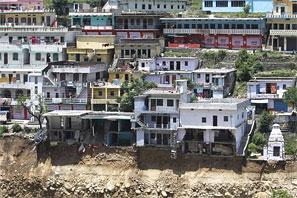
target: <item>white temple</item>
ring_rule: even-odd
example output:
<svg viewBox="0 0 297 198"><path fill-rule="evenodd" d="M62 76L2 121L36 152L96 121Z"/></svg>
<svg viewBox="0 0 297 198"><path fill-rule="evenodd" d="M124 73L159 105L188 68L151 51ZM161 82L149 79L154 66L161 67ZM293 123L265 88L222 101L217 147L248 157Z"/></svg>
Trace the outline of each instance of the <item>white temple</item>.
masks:
<svg viewBox="0 0 297 198"><path fill-rule="evenodd" d="M285 154L284 139L282 133L278 124L274 124L271 132L269 138L267 146L264 147L263 152L263 158L266 160L280 161L285 160Z"/></svg>

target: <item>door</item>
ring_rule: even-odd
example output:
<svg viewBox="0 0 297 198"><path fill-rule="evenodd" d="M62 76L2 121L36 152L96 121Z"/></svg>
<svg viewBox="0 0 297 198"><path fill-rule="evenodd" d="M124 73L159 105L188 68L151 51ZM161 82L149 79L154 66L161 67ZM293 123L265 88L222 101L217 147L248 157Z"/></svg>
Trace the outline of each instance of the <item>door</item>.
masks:
<svg viewBox="0 0 297 198"><path fill-rule="evenodd" d="M218 126L217 120L218 122L217 117L218 116L213 116L213 126Z"/></svg>
<svg viewBox="0 0 297 198"><path fill-rule="evenodd" d="M157 116L157 126L155 127L159 128L162 128L162 116Z"/></svg>
<svg viewBox="0 0 297 198"><path fill-rule="evenodd" d="M4 53L4 64L8 64L8 54L6 53Z"/></svg>
<svg viewBox="0 0 297 198"><path fill-rule="evenodd" d="M9 74L9 83L12 83L13 77L13 75L11 74Z"/></svg>
<svg viewBox="0 0 297 198"><path fill-rule="evenodd" d="M143 29L147 29L147 20L145 19L143 19Z"/></svg>
<svg viewBox="0 0 297 198"><path fill-rule="evenodd" d="M156 99L151 99L151 111L156 111Z"/></svg>

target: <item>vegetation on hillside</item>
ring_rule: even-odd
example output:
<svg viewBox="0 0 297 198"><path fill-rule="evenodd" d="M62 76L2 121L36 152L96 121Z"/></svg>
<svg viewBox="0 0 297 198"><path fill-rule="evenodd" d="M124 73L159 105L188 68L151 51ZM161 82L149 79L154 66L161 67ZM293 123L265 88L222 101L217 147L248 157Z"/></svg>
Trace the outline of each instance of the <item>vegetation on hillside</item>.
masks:
<svg viewBox="0 0 297 198"><path fill-rule="evenodd" d="M142 79L135 79L130 82L126 81L127 82L122 83L121 88L124 94L120 97L117 100L118 103L120 103L120 110L126 112L133 112L134 108L134 97L137 96L138 96L145 92L144 91L157 87L156 83L145 81Z"/></svg>

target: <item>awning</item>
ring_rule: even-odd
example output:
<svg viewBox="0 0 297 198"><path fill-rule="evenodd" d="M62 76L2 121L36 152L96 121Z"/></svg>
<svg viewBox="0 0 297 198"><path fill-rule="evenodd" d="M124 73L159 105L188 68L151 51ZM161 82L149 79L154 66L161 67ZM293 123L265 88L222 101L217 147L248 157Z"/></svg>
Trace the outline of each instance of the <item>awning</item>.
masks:
<svg viewBox="0 0 297 198"><path fill-rule="evenodd" d="M263 99L259 100L251 100L251 103L258 104L268 104L268 99Z"/></svg>

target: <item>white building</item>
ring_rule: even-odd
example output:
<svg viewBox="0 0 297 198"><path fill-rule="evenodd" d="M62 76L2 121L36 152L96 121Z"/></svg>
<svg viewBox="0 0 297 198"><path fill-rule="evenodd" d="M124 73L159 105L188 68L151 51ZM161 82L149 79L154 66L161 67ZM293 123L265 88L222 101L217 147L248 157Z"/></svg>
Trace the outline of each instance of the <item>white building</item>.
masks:
<svg viewBox="0 0 297 198"><path fill-rule="evenodd" d="M267 110L281 112L287 112L292 110L292 107L289 107L287 103L283 100L283 96L287 89L291 87L295 87L296 83L296 77L256 77L247 83L247 95L251 102L256 108L256 113L260 113L264 110Z"/></svg>
<svg viewBox="0 0 297 198"><path fill-rule="evenodd" d="M127 11L133 11L152 12L176 12L181 11L179 12L185 11L188 7L188 0L157 0L153 1L149 0L118 0L118 5L120 10Z"/></svg>
<svg viewBox="0 0 297 198"><path fill-rule="evenodd" d="M43 83L43 95L48 106L49 111L56 110L87 110L90 104L90 100L88 96L91 94L90 89L89 83L101 80L106 76L107 68L107 64L87 64L72 62L55 62L50 64L46 74L46 79Z"/></svg>
<svg viewBox="0 0 297 198"><path fill-rule="evenodd" d="M155 146L168 147L172 146L174 140L173 139L180 122L179 109L180 103L189 102L189 96L187 88L187 80L180 80L175 82L177 83L176 89L172 88L158 88L146 91L143 95L135 97L134 119L132 119L133 124L136 131L136 145L141 147L142 146Z"/></svg>
<svg viewBox="0 0 297 198"><path fill-rule="evenodd" d="M223 68L219 69L214 69L202 68L204 69L199 69L194 71L193 74L193 82L197 85L194 89L194 93L195 93L197 97L204 98L223 98L229 96L235 85L235 79L236 81L235 74L236 70L234 69L227 69Z"/></svg>
<svg viewBox="0 0 297 198"><path fill-rule="evenodd" d="M263 156L265 160L271 160L278 161L285 160L285 152L284 139L282 133L278 124L274 124L271 132L269 138L267 146L264 147L263 152Z"/></svg>
<svg viewBox="0 0 297 198"><path fill-rule="evenodd" d="M155 57L157 58L147 59L139 59L138 62L138 70L147 72L162 71L193 71L197 69L201 64L201 63L197 58L193 57Z"/></svg>
<svg viewBox="0 0 297 198"><path fill-rule="evenodd" d="M249 101L244 99L225 98L223 99L213 99L201 100L196 103L182 103L180 106L180 126L178 130L179 136L183 136L182 144L184 153L208 154L217 155L235 155L240 152L241 145L246 143L242 141L242 137L246 134L247 118L247 108L249 104Z"/></svg>

